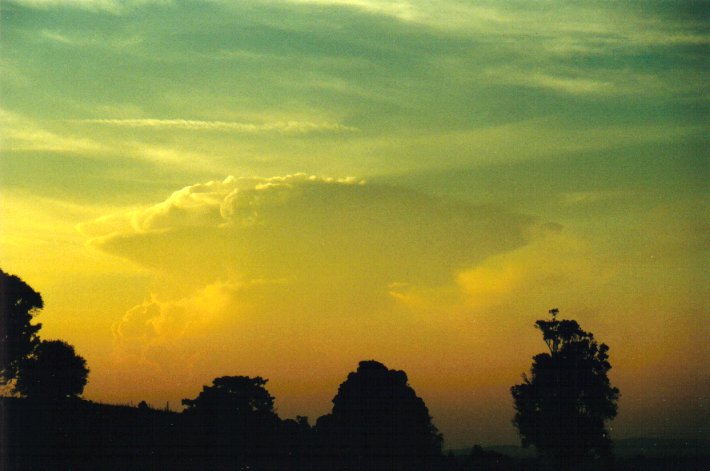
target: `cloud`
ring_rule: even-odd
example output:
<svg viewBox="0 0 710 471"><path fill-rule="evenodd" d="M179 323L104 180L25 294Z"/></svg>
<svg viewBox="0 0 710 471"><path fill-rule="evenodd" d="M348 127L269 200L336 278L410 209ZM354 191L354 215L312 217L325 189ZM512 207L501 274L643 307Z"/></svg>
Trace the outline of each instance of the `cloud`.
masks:
<svg viewBox="0 0 710 471"><path fill-rule="evenodd" d="M619 96L624 95L647 96L695 94L700 81L692 72L682 72L685 76L685 83L679 83L680 72L672 70L654 73L644 73L631 69L623 70L613 69L581 69L560 65L549 64L544 67L523 64L516 67L511 66L487 68L484 73L484 79L499 83L542 89L574 95Z"/></svg>
<svg viewBox="0 0 710 471"><path fill-rule="evenodd" d="M227 374L262 374L272 379L282 414L321 414L348 365L362 358L376 357L416 372L434 407L455 414L460 405L445 406L454 391L480 396L488 387L490 403L504 411L503 394L529 366L529 357L545 348L531 326L552 307L558 307L611 346L618 378L631 378L636 373L628 358L651 350L664 369L675 345L673 339L657 336L671 316L689 339L701 338L693 319L701 318L701 305L689 316L686 302L677 298L689 279L669 267L676 252L697 260L701 234L688 253L688 228L678 224L680 207L649 215L650 227L634 227L633 216L606 227L601 238L573 221L565 230L555 223L541 224L526 216L495 208L439 199L409 190L373 184L356 178L337 179L297 174L266 178L233 177L186 186L153 206L110 214L79 226L94 248L131 260L149 269L154 279L152 293L123 314L113 325L114 359L107 371L127 397L160 400L188 397L215 376ZM602 204L625 197L612 191L557 193L558 203L577 205ZM648 235L648 252L629 252L629 239L637 243L644 233ZM662 252L667 255L653 282L647 264L660 262ZM691 307L703 294L689 294Z"/></svg>
<svg viewBox="0 0 710 471"><path fill-rule="evenodd" d="M219 375L254 372L281 378L285 383L310 377L299 365L319 364L322 371L334 370L330 376L312 379L320 384L340 375L342 366L367 355L390 354L398 343L408 353L414 344L428 341L430 325L447 325L451 310L465 294L458 280L459 274L494 256L525 246L534 237L535 221L526 216L496 208L439 199L410 190L368 183L358 178L331 178L300 174L266 178L233 177L191 185L174 192L162 202L136 210L106 215L78 226L92 248L133 261L152 273L152 290L145 300L128 309L113 325L114 350L111 371L123 371L135 386L122 387L138 397L144 394L142 380L161 384L167 398ZM328 395L331 386L325 383L317 394ZM325 397L313 403L328 403Z"/></svg>
<svg viewBox="0 0 710 471"><path fill-rule="evenodd" d="M3 127L2 141L0 141L0 149L15 152L49 152L60 153L85 158L102 158L115 156L128 157L151 162L188 167L192 170L199 168L206 168L210 165L208 156L200 153L184 149L164 146L135 141L126 141L100 140L78 136L75 131L65 130L56 131L47 129L45 123L39 123L27 117L0 108L0 123Z"/></svg>
<svg viewBox="0 0 710 471"><path fill-rule="evenodd" d="M94 12L105 12L113 14L118 14L122 13L128 8L143 5L148 3L169 4L172 0L12 0L11 3L19 4L26 7L47 10L45 9L66 8L86 10Z"/></svg>
<svg viewBox="0 0 710 471"><path fill-rule="evenodd" d="M122 318L113 325L113 330L115 346L123 352L133 354L145 359L149 358L151 350L178 344L187 337L197 338L205 328L211 325L212 321L222 315L225 310L234 309L233 300L239 288L236 284L225 282L218 282L203 287L191 296L171 300L159 299L155 294L142 303L129 309Z"/></svg>
<svg viewBox="0 0 710 471"><path fill-rule="evenodd" d="M422 1L352 0L281 0L284 3L353 9L367 14L389 17L402 22L467 34L485 34L493 36L519 39L524 37L528 45L539 42L554 47L555 43L572 41L586 45L604 43L607 47L632 46L636 47L692 45L708 44L710 36L702 30L702 24L680 19L668 14L667 10L649 5L641 9L627 3L590 2L574 5L559 1L546 1L544 8L534 3L527 4L489 1L475 2L452 0L433 2ZM592 49L584 48L587 53Z"/></svg>
<svg viewBox="0 0 710 471"><path fill-rule="evenodd" d="M522 268L511 263L503 263L505 264L491 266L488 264L484 264L463 272L458 275L457 280L466 294L468 303L477 307L491 303L498 302L502 299L507 298L514 289L518 288L522 277Z"/></svg>
<svg viewBox="0 0 710 471"><path fill-rule="evenodd" d="M125 36L115 36L109 32L98 32L94 31L88 32L83 31L49 30L45 29L40 32L40 38L44 39L51 43L61 44L67 46L89 48L108 51L112 52L123 53L128 49L135 49L143 40L144 37L134 32Z"/></svg>
<svg viewBox="0 0 710 471"><path fill-rule="evenodd" d="M389 0L285 0L289 3L308 5L317 5L323 7L340 7L353 8L371 14L382 15L392 17L404 21L416 21L422 19L422 10L413 2L397 0L393 1Z"/></svg>
<svg viewBox="0 0 710 471"><path fill-rule="evenodd" d="M498 209L443 201L408 190L367 184L357 179L333 179L297 174L270 178L230 178L190 186L177 191L164 201L148 208L124 214L109 215L81 225L80 230L90 238L89 245L165 272L187 271L213 280L232 272L247 279L289 279L298 285L319 284L332 291L340 284L352 284L386 293L388 285L394 281L425 284L450 282L456 269L467 266L492 254L525 244L525 228L533 222L527 217Z"/></svg>
<svg viewBox="0 0 710 471"><path fill-rule="evenodd" d="M105 151L105 146L98 142L89 138L58 134L40 127L30 120L22 116L0 108L0 122L3 128L2 141L0 141L0 148L10 151L39 151L62 152L77 154L88 154Z"/></svg>
<svg viewBox="0 0 710 471"><path fill-rule="evenodd" d="M266 123L248 123L175 119L90 119L77 121L83 123L135 128L170 129L175 129L197 131L228 131L252 134L274 132L289 134L305 134L317 132L321 133L332 132L338 133L347 132L358 132L357 128L335 123L322 122L318 123L306 121L282 121Z"/></svg>
<svg viewBox="0 0 710 471"><path fill-rule="evenodd" d="M72 45L76 44L76 41L61 33L54 31L45 30L41 33L43 37L55 42L64 43L62 44Z"/></svg>
<svg viewBox="0 0 710 471"><path fill-rule="evenodd" d="M153 294L141 303L134 306L112 325L113 343L112 354L104 367L114 373L110 376L97 379L109 384L109 388L118 388L128 392L129 397L153 398L157 400L174 399L176 392L185 390L185 384L197 386L203 381L202 375L207 364L214 362L215 355L220 356L220 345L230 344L226 336L233 338L238 325L230 322L237 318L242 309L235 301L240 288L235 283L219 282L204 286L187 296L168 298ZM131 379L128 385L118 386L121 381L114 381L114 375Z"/></svg>
<svg viewBox="0 0 710 471"><path fill-rule="evenodd" d="M405 23L444 30L465 31L495 31L497 26L500 33L500 26L510 27L513 22L518 19L509 9L503 8L499 5L475 4L459 1L443 1L435 3L415 0L411 1L401 0L392 1L386 0L282 0L282 2L298 5L314 5L322 7L349 8L370 15L387 17Z"/></svg>
<svg viewBox="0 0 710 471"><path fill-rule="evenodd" d="M78 226L93 248L131 260L151 271L154 279L152 294L128 310L113 325L114 344L112 370L172 387L173 391L184 391L184 384L195 386L215 375L257 368L270 375L282 368L282 379L297 374L293 365L311 363L326 354L330 359L360 357L392 336L381 327L414 310L425 312L437 303L434 296L442 289L457 289L456 272L488 257L526 244L533 221L528 217L498 209L441 200L408 190L370 184L358 178L330 178L297 174L266 178L230 178L186 186L156 205L104 216ZM351 342L352 335L361 336L367 330L369 340ZM413 297L397 296L408 292L422 300L418 306ZM141 386L127 388L142 395ZM291 358L287 365L278 359Z"/></svg>
<svg viewBox="0 0 710 471"><path fill-rule="evenodd" d="M3 133L3 146L6 150L17 151L38 151L61 152L81 154L86 154L100 152L107 150L101 144L90 139L72 136L62 136L45 130L34 128L16 129L6 129Z"/></svg>
<svg viewBox="0 0 710 471"><path fill-rule="evenodd" d="M565 192L560 195L560 200L562 204L570 206L581 205L589 205L601 203L606 204L612 204L622 200L625 198L629 199L630 194L628 191L614 190L599 190L595 191L583 191Z"/></svg>
<svg viewBox="0 0 710 471"><path fill-rule="evenodd" d="M613 86L610 82L599 81L582 78L558 77L542 74L534 74L527 77L527 84L543 88L546 88L572 94L605 94L614 90Z"/></svg>
<svg viewBox="0 0 710 471"><path fill-rule="evenodd" d="M13 0L13 3L32 8L42 9L59 8L57 7L82 9L92 11L102 11L114 13L121 11L122 7L122 2L115 0Z"/></svg>
<svg viewBox="0 0 710 471"><path fill-rule="evenodd" d="M463 300L466 306L478 313L504 306L511 310L542 305L539 312L544 312L545 302L576 303L579 308L587 302L587 294L606 284L615 273L614 264L609 262L610 256L595 252L595 247L584 238L567 233L555 224L536 227L536 238L526 245L511 251L490 257L481 263L460 272L456 280L464 293Z"/></svg>

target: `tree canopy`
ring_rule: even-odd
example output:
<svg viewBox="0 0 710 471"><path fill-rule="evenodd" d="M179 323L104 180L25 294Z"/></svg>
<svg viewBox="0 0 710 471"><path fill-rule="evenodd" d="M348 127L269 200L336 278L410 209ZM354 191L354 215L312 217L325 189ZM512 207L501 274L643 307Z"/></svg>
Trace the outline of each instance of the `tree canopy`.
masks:
<svg viewBox="0 0 710 471"><path fill-rule="evenodd" d="M31 324L33 318L43 306L42 296L17 276L8 274L1 270L0 271L0 382L6 383L16 378L18 373L21 360L29 356L39 343L37 334L42 324Z"/></svg>
<svg viewBox="0 0 710 471"><path fill-rule="evenodd" d="M80 396L87 382L89 370L86 365L85 359L75 353L74 348L66 342L59 340L52 341L41 341L29 357L21 361L15 391L31 399L58 400Z"/></svg>
<svg viewBox="0 0 710 471"><path fill-rule="evenodd" d="M229 416L232 421L236 416L244 419L269 418L275 416L274 407L274 399L268 392L265 387L267 380L260 377L236 376L223 376L213 380L212 386L204 386L202 392L194 399L183 399L182 404L186 407L185 412L207 415L214 415Z"/></svg>
<svg viewBox="0 0 710 471"><path fill-rule="evenodd" d="M571 463L590 458L600 458L610 454L611 442L605 423L616 416L619 390L611 385L607 374L611 367L608 358L608 345L597 343L592 334L583 330L575 320L557 320L558 309L552 309L550 320L538 320L535 325L541 332L550 352L534 355L530 376L523 375L523 383L511 387L516 412L513 422L519 432L524 446L534 445L540 454L562 463Z"/></svg>
<svg viewBox="0 0 710 471"><path fill-rule="evenodd" d="M409 385L405 371L390 370L377 361L361 361L356 372L352 372L340 386L337 394L334 398L332 413L320 418L317 423L318 433L329 441L335 453L349 466L359 469L416 469L422 467L433 458L441 455L442 437L434 425L424 402Z"/></svg>
<svg viewBox="0 0 710 471"><path fill-rule="evenodd" d="M214 379L211 386L205 386L196 399L182 399L185 409L184 413L195 431L194 445L204 450L209 457L205 459L205 469L220 469L223 464L228 462L236 465L234 469L261 468L270 455L274 453L276 432L280 422L274 410L274 400L265 387L267 380L260 377L236 376L223 376Z"/></svg>

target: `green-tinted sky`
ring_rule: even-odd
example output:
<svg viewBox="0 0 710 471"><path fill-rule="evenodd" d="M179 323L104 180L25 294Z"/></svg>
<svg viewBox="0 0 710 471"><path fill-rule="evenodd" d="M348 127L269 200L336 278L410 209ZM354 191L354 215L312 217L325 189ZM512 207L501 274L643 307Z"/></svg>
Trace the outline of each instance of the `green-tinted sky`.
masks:
<svg viewBox="0 0 710 471"><path fill-rule="evenodd" d="M264 375L284 417L326 414L338 385L361 359L375 358L406 372L451 446L515 442L509 389L544 345L531 325L554 306L611 346L612 380L623 391L614 435L709 436L710 336L707 265L708 89L709 3L698 1L493 1L275 0L269 1L5 0L0 7L0 203L0 267L23 278L45 296L42 336L71 341L92 367L87 398L112 402L178 403L220 374Z"/></svg>

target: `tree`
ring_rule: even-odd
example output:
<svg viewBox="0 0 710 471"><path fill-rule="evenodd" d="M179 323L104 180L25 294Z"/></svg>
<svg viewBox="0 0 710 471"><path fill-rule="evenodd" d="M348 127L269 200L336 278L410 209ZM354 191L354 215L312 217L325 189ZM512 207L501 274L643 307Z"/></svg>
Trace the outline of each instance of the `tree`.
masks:
<svg viewBox="0 0 710 471"><path fill-rule="evenodd" d="M202 391L196 399L183 399L182 404L186 406L185 412L189 414L197 414L221 416L227 416L232 420L237 417L250 421L276 417L274 410L274 399L264 387L268 380L258 377L253 378L245 376L223 376L213 380L213 386L204 386Z"/></svg>
<svg viewBox="0 0 710 471"><path fill-rule="evenodd" d="M318 418L317 431L328 445L339 464L350 468L367 470L374 469L422 469L434 459L441 456L442 436L433 424L425 403L409 385L405 371L390 370L377 361L361 361L356 372L352 372L342 384L333 400L333 409L331 414Z"/></svg>
<svg viewBox="0 0 710 471"><path fill-rule="evenodd" d="M210 461L205 463L205 469L221 469L228 464L257 468L272 454L279 420L274 410L274 399L265 388L267 380L260 377L234 376L223 376L213 380L212 386L205 386L196 399L183 399L182 404L186 407L184 412L192 428L198 431L195 438L196 445L204 450Z"/></svg>
<svg viewBox="0 0 710 471"><path fill-rule="evenodd" d="M21 361L29 356L39 343L37 334L42 324L31 324L32 319L43 306L42 296L17 276L9 275L0 269L0 384L6 384L16 378Z"/></svg>
<svg viewBox="0 0 710 471"><path fill-rule="evenodd" d="M542 333L549 352L534 355L530 376L523 375L523 383L511 387L516 412L513 422L520 434L523 446L535 445L540 455L565 467L584 460L605 457L610 454L611 442L604 423L616 416L619 390L611 385L607 374L611 367L609 362L607 345L597 343L592 334L583 330L575 320L557 320L558 309L551 309L552 320L538 320L535 325Z"/></svg>
<svg viewBox="0 0 710 471"><path fill-rule="evenodd" d="M75 353L74 347L60 340L41 341L30 356L20 361L20 367L15 386L15 391L28 398L52 401L61 400L80 396L86 384L89 371L85 359Z"/></svg>

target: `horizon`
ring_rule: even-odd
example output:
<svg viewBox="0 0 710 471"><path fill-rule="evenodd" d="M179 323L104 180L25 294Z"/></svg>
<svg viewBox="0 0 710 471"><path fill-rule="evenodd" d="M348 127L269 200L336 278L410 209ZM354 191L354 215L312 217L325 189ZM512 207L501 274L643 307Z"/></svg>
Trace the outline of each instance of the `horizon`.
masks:
<svg viewBox="0 0 710 471"><path fill-rule="evenodd" d="M406 374L445 439L445 448L519 443L510 389L546 347L533 323L554 308L610 347L611 381L621 392L618 417L610 423L612 439L636 437L710 439L710 296L707 271L707 82L708 10L703 2L505 2L342 0L189 0L7 0L0 5L0 268L21 278L44 297L42 338L69 341L92 369L83 398L109 404L178 404L221 375L265 377L281 418L307 415L311 422L328 412L339 385L361 360L374 359Z"/></svg>

